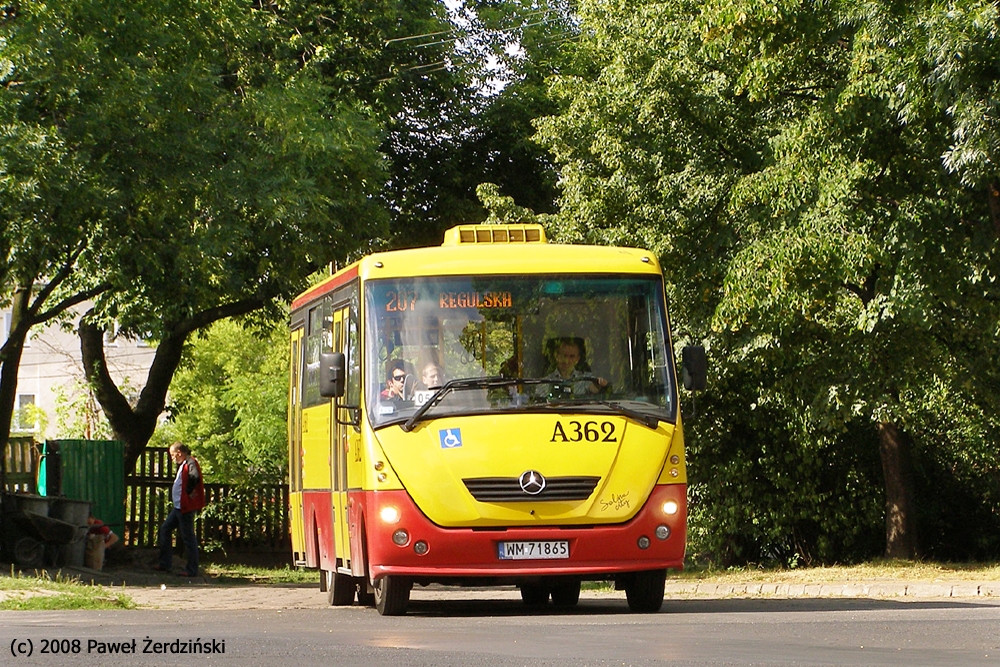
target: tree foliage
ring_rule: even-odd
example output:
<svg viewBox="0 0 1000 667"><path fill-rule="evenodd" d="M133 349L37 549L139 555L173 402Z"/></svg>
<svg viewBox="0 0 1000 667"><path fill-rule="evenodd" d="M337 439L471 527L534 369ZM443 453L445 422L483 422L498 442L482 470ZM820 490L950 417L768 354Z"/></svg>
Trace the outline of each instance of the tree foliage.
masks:
<svg viewBox="0 0 1000 667"><path fill-rule="evenodd" d="M377 125L364 101L331 86L314 51L295 61L279 58L293 29L274 10L239 0L116 3L108 0L20 2L3 10L1 124L15 141L5 143L3 209L7 259L3 294L13 294L14 326L3 356L3 414L10 415L19 350L29 328L90 298L95 306L81 327L85 366L116 434L127 443L127 464L136 458L152 432L188 334L221 318L255 313L271 317L313 270L346 255L384 228L385 215L374 199L384 179ZM130 404L105 371L101 329L117 321L120 335L145 337L158 341L156 361L135 406Z"/></svg>
<svg viewBox="0 0 1000 667"><path fill-rule="evenodd" d="M709 345L717 377L711 409L696 429L692 445L694 516L712 518L707 542L720 549L728 539L758 545L737 558L779 552L777 535L805 535L804 526L815 522L830 539L849 525L854 544L870 544L868 528L876 514L869 493L837 504L830 494L858 488L858 480L881 486L887 554L912 557L918 550L918 524L927 532L941 520L924 500L926 487L950 487L936 472L961 469L974 501L995 515L995 396L983 388L996 385L998 312L996 165L996 6L985 2L893 4L863 1L583 2L579 75L552 78L551 89L561 103L560 112L539 123L539 137L555 154L561 173L561 217L556 234L562 238L642 245L660 253L675 309L675 333ZM841 542L785 539L801 557L858 556ZM731 478L743 486L742 503L711 488L731 462L758 473ZM794 507L775 512L749 498L789 498L775 484L785 473L797 481ZM871 469L871 449L881 455L881 479Z"/></svg>
<svg viewBox="0 0 1000 667"><path fill-rule="evenodd" d="M287 378L288 360L287 331L282 324L263 336L227 320L218 322L195 338L171 385L170 418L166 427L172 438L188 444L202 463L207 475L215 482L236 484L279 483L286 481L287 459Z"/></svg>

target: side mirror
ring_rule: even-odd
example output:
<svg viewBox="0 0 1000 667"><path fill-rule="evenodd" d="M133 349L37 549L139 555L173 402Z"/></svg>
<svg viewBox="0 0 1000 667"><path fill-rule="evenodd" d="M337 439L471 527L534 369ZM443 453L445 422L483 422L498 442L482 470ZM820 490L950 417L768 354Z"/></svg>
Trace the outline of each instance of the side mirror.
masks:
<svg viewBox="0 0 1000 667"><path fill-rule="evenodd" d="M682 350L681 374L683 386L689 391L701 391L705 389L707 384L707 357L703 346L685 346Z"/></svg>
<svg viewBox="0 0 1000 667"><path fill-rule="evenodd" d="M325 398L338 397L344 396L346 383L346 359L343 353L336 352L332 353L320 353L320 395Z"/></svg>

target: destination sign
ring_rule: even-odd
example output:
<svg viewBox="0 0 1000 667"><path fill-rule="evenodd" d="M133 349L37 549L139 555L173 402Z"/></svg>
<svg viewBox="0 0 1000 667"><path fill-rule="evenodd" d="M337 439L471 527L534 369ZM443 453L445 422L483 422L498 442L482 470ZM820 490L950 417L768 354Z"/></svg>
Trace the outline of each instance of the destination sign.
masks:
<svg viewBox="0 0 1000 667"><path fill-rule="evenodd" d="M461 292L441 292L438 296L438 304L441 309L477 308L481 309L508 308L512 306L512 295L510 291L490 292L465 291ZM385 310L391 312L414 311L420 299L415 291L388 291L385 296L386 301Z"/></svg>

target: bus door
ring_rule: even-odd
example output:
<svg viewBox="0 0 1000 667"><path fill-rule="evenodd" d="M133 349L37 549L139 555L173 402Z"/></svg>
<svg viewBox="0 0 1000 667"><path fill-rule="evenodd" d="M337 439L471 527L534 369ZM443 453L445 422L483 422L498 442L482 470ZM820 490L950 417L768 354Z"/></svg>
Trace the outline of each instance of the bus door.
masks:
<svg viewBox="0 0 1000 667"><path fill-rule="evenodd" d="M303 328L299 327L291 332L290 345L290 375L288 409L289 475L289 501L291 521L291 533L293 560L296 566L306 565L306 548L305 543L302 486L301 418L302 414L301 397L301 382L300 373L301 369Z"/></svg>
<svg viewBox="0 0 1000 667"><path fill-rule="evenodd" d="M349 534L347 457L348 431L351 427L345 423L344 410L335 406L339 401L335 398L331 403L331 471L332 477L331 481L335 550L338 566L349 569L351 557ZM333 350L344 351L347 338L348 304L335 307L333 314Z"/></svg>

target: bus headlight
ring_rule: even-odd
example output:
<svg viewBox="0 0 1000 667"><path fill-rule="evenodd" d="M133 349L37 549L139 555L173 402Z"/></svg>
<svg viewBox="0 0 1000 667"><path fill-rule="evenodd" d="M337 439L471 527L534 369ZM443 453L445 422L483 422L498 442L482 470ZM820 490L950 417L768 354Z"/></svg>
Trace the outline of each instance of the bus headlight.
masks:
<svg viewBox="0 0 1000 667"><path fill-rule="evenodd" d="M395 523L399 521L400 515L399 510L392 506L385 506L380 511L380 518L386 523Z"/></svg>
<svg viewBox="0 0 1000 667"><path fill-rule="evenodd" d="M423 555L427 553L429 549L429 547L427 543L423 541L417 541L414 545L414 549L415 553L419 555Z"/></svg>
<svg viewBox="0 0 1000 667"><path fill-rule="evenodd" d="M638 547L643 550L648 549L650 545L650 539L646 536L641 536L637 542Z"/></svg>
<svg viewBox="0 0 1000 667"><path fill-rule="evenodd" d="M655 535L660 541L665 540L669 538L671 533L669 527L665 525L659 525L655 530Z"/></svg>
<svg viewBox="0 0 1000 667"><path fill-rule="evenodd" d="M675 515L679 511L679 506L677 502L673 500L669 500L663 503L662 508L663 513L669 516Z"/></svg>
<svg viewBox="0 0 1000 667"><path fill-rule="evenodd" d="M409 536L406 530L402 529L397 529L392 535L392 542L398 546L403 546L407 544L409 540Z"/></svg>

